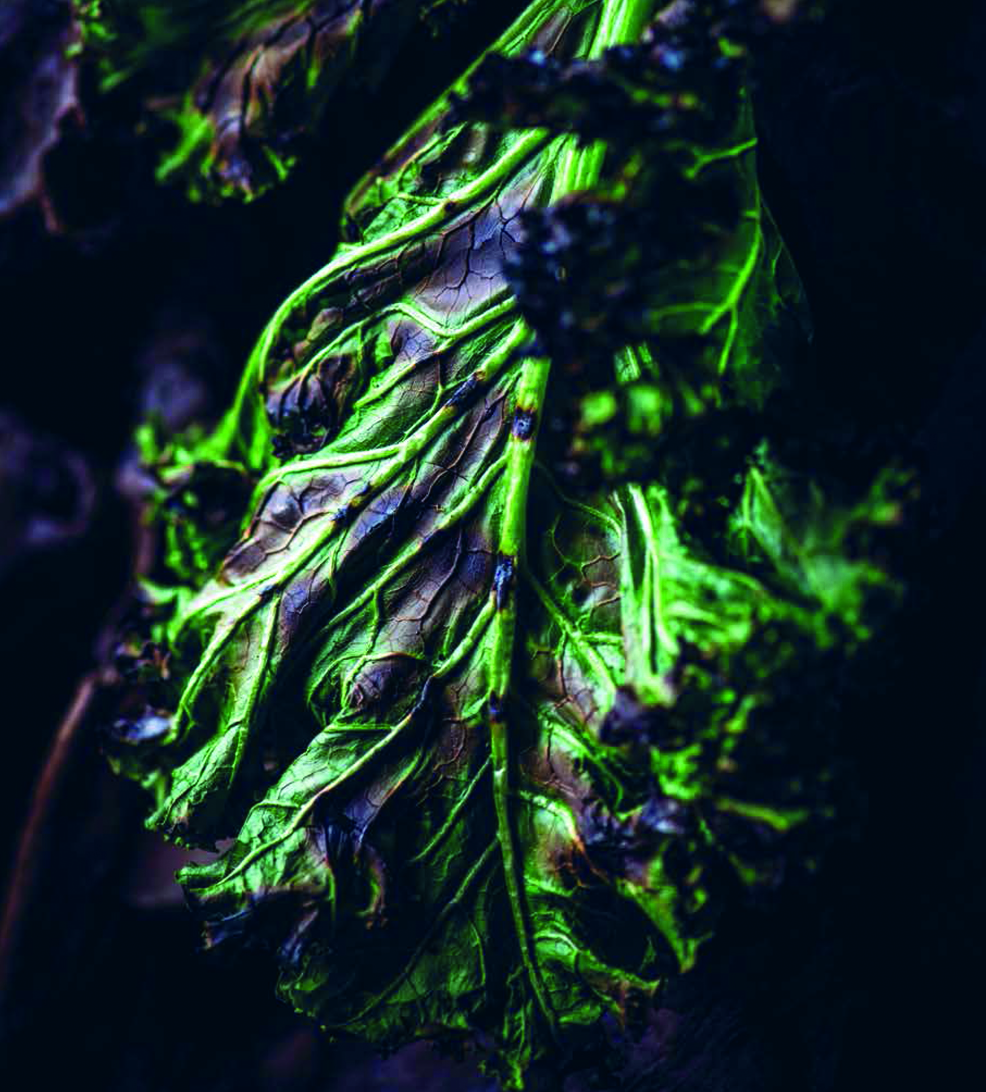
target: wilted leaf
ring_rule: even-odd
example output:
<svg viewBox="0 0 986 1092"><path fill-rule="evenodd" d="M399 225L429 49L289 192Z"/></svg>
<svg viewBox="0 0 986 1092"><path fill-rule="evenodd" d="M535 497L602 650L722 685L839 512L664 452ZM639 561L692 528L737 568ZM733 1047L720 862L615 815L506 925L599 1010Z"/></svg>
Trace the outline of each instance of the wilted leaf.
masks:
<svg viewBox="0 0 986 1092"><path fill-rule="evenodd" d="M129 709L107 733L115 762L157 794L150 825L189 845L236 838L215 863L187 867L180 876L212 944L265 943L277 952L280 994L335 1033L358 1035L387 1048L418 1037L477 1037L512 1088L533 1061L585 1034L607 1010L632 1024L668 974L690 967L730 891L778 884L785 867L814 864L814 834L832 814L830 668L868 634L862 617L871 592L893 590L878 565L849 555L891 516L892 475L848 506L817 490L808 497L764 444L736 466L740 486L722 543L702 543L684 531L680 498L658 472L648 480L573 490L559 484L543 422L565 396L566 360L529 353L531 330L503 273L523 244L521 218L599 182L604 150L571 134L467 121L443 98L358 187L346 209L351 242L284 303L261 337L229 416L213 435L160 443L148 427L144 452L163 483L157 518L168 533L170 580L146 587L152 642L120 650L133 681ZM772 312L743 299L773 296L781 243L763 244L766 221L742 215L719 224L723 246L665 266L695 337L712 347L715 374L773 372L762 343ZM607 46L636 39L653 4L538 0L495 47L508 57L534 47L546 58L598 57ZM758 211L751 130L742 149L720 155L722 171L737 173ZM635 376L607 360L592 387L618 395ZM667 429L690 415L658 384Z"/></svg>
<svg viewBox="0 0 986 1092"><path fill-rule="evenodd" d="M283 179L294 166L302 143L314 135L334 93L344 82L370 90L384 75L395 51L418 20L434 20L444 9L470 0L265 0L250 3L234 0L76 0L89 54L99 58L104 91L139 78L148 111L173 123L178 131L173 147L158 166L159 180L182 182L192 199L216 200L231 196L249 200Z"/></svg>

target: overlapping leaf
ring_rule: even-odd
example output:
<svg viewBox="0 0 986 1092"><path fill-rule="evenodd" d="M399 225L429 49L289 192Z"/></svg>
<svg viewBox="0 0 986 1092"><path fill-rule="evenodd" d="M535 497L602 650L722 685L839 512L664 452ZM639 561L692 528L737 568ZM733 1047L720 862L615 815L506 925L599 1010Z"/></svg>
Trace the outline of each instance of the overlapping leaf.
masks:
<svg viewBox="0 0 986 1092"><path fill-rule="evenodd" d="M149 111L175 124L178 137L157 170L161 181L180 181L193 199L253 198L284 178L294 165L303 142L314 135L334 93L345 83L371 89L384 75L396 50L419 19L435 20L446 7L467 0L167 0L75 0L90 53L99 58L105 90L139 77Z"/></svg>
<svg viewBox="0 0 986 1092"><path fill-rule="evenodd" d="M109 731L116 762L157 794L151 825L190 845L236 838L215 863L185 868L181 878L213 944L264 942L277 952L282 996L331 1030L392 1046L420 1036L478 1038L509 1086L520 1086L528 1066L610 1012L631 1023L670 972L690 967L729 886L778 882L790 832L822 823L831 810L824 728L827 657L844 657L866 635L865 604L891 582L865 554L871 533L898 518L888 477L857 503L838 506L779 465L767 445L750 452L726 538L713 549L685 533L674 488L660 479L572 493L553 473L545 427L566 361L525 354L532 335L503 274L522 239L521 215L597 183L605 149L543 128L517 130L459 119L446 98L424 116L353 195L346 212L352 242L287 300L261 337L231 412L214 435L145 447L163 485L158 519L169 530L171 582L146 588L159 613L150 644L131 657L133 709ZM700 336L714 334L721 371L777 367L761 350L771 312L747 304L747 292L770 292L780 244L754 246L745 217L741 243L667 267ZM616 0L538 0L495 47L508 57L534 47L547 58L598 57L607 46L636 39L654 5ZM734 132L721 165L752 182L752 132L739 153Z"/></svg>

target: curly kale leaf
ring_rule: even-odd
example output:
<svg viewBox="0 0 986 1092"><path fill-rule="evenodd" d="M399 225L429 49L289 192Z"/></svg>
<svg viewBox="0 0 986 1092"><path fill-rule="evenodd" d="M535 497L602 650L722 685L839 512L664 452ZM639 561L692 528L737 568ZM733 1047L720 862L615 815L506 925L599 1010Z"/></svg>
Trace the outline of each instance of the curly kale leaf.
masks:
<svg viewBox="0 0 986 1092"><path fill-rule="evenodd" d="M614 46L597 59L562 62L534 49L522 57L487 56L469 80L469 95L455 100L456 114L507 127L540 127L577 134L581 146L606 147L596 184L547 206L525 208L520 217L521 243L505 259L506 277L535 336L529 351L545 354L561 366L553 412L569 441L555 469L575 483L652 476L670 418L690 418L729 404L761 409L791 369L791 347L805 337L808 321L799 281L759 191L755 163L756 136L746 87L750 41L769 19L757 1L674 4L647 29L640 43ZM617 352L620 384L616 384L612 366Z"/></svg>
<svg viewBox="0 0 986 1092"><path fill-rule="evenodd" d="M331 1031L391 1047L419 1037L477 1039L508 1087L520 1087L531 1063L585 1037L607 1011L631 1025L670 973L689 968L732 891L775 886L786 867L812 865L834 802L827 731L831 728L832 665L867 637L866 608L875 591L893 596L893 581L866 553L870 533L897 518L892 474L861 498L834 498L783 469L766 443L750 453L719 544L687 533L676 484L662 478L569 491L551 468L552 375L567 362L529 352L532 331L504 272L521 241L523 212L552 206L600 182L605 149L543 126L520 130L462 118L448 96L426 113L347 203L348 243L282 305L262 335L228 416L213 434L162 442L146 431L144 453L162 485L156 514L169 546L167 577L145 587L147 640L120 649L128 703L106 734L113 761L156 794L150 826L191 846L234 839L215 862L185 867L180 877L212 945L267 944L277 955L281 996ZM537 0L495 46L507 58L533 48L562 65L637 39L654 5L623 0ZM737 318L744 275L731 257L696 276L684 264L678 286L697 335L742 321L745 368L763 363L756 307ZM778 266L744 224L726 222L766 285ZM748 150L724 157L723 167L753 178Z"/></svg>
<svg viewBox="0 0 986 1092"><path fill-rule="evenodd" d="M105 91L131 81L141 87L147 110L177 127L177 140L158 166L158 180L180 182L193 200L253 199L287 176L328 110L334 93L345 83L371 89L382 79L398 47L419 20L436 21L449 5L469 0L174 0L75 0L89 53L99 59Z"/></svg>

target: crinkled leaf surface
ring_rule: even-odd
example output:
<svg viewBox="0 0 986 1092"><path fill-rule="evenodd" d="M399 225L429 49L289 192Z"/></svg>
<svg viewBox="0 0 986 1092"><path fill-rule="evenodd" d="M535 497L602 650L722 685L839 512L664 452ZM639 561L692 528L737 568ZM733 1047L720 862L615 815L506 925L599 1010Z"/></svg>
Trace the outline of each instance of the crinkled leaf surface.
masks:
<svg viewBox="0 0 986 1092"><path fill-rule="evenodd" d="M183 183L191 199L253 198L283 179L296 163L301 140L314 134L337 89L345 82L370 89L384 76L392 57L418 20L433 19L447 6L472 0L137 0L76 0L89 53L99 58L105 90L137 78L149 111L172 122L178 130L174 145L159 165L158 179Z"/></svg>
<svg viewBox="0 0 986 1092"><path fill-rule="evenodd" d="M858 504L835 508L800 487L763 446L745 469L742 499L730 519L726 562L683 532L676 497L658 480L568 495L541 456L554 361L518 354L531 335L502 274L522 213L595 183L606 149L541 129L510 131L470 121L446 125L446 99L427 113L355 192L346 213L353 240L285 302L262 336L229 416L213 435L146 448L168 493L158 517L169 530L171 582L146 587L161 612L138 673L151 700L109 731L115 762L156 792L152 826L190 845L236 839L213 864L188 866L180 876L213 944L266 942L278 953L280 994L329 1029L392 1046L423 1036L478 1036L509 1086L519 1086L530 1063L610 1010L629 1022L670 972L689 967L712 923L723 884L776 882L783 839L828 815L825 757L804 698L834 645L842 656L867 634L860 616L869 590L888 579L866 559L846 560L846 543L895 518L881 484ZM754 368L765 311L743 308L749 291L769 291L777 256L743 220L743 262L732 258L711 277L682 268L674 291L700 293L688 312L703 329L723 323L714 351ZM555 57L593 56L638 34L653 5L615 0L538 0L496 46L509 56L533 45ZM750 147L724 159L751 177Z"/></svg>

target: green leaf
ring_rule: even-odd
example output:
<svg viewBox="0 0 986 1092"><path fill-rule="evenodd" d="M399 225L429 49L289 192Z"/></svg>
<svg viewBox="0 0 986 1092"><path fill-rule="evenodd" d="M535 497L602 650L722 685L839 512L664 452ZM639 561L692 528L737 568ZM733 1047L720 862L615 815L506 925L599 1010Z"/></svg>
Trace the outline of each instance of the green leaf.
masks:
<svg viewBox="0 0 986 1092"><path fill-rule="evenodd" d="M385 74L397 50L418 21L435 20L445 8L471 1L467 0L267 0L75 0L88 54L98 59L104 92L132 82L140 88L148 114L170 123L177 130L171 147L158 164L158 180L183 184L191 200L253 199L284 179L295 166L304 143L314 135L342 85L373 89Z"/></svg>
<svg viewBox="0 0 986 1092"><path fill-rule="evenodd" d="M147 710L115 723L109 737L115 763L156 793L151 826L188 845L235 838L220 858L180 873L210 944L265 943L277 953L280 995L331 1031L393 1047L419 1037L479 1038L507 1087L521 1087L529 1065L585 1037L607 1011L631 1026L668 975L690 967L732 889L776 884L787 861L815 858L793 839L831 817L825 702L827 661L858 644L869 589L893 584L875 564L842 562L852 534L887 515L887 481L849 509L818 492L804 505L766 449L744 471L742 498L729 520L729 563L685 532L672 488L662 479L570 492L552 471L546 425L560 361L524 354L531 332L503 275L504 260L519 244L521 214L596 184L604 161L601 147L543 129L517 131L453 118L446 97L426 113L355 192L346 209L353 240L285 302L261 336L230 413L214 434L143 444L162 484L158 518L167 530L172 586L149 587L151 645L136 654ZM598 57L605 47L636 38L653 5L612 0L537 0L495 47L509 57L534 45L553 57ZM750 277L731 258L712 276L682 271L681 291L701 285L697 335L727 327L714 349L754 370L763 359L753 308L740 339L727 333ZM760 279L769 281L777 255L748 249Z"/></svg>

